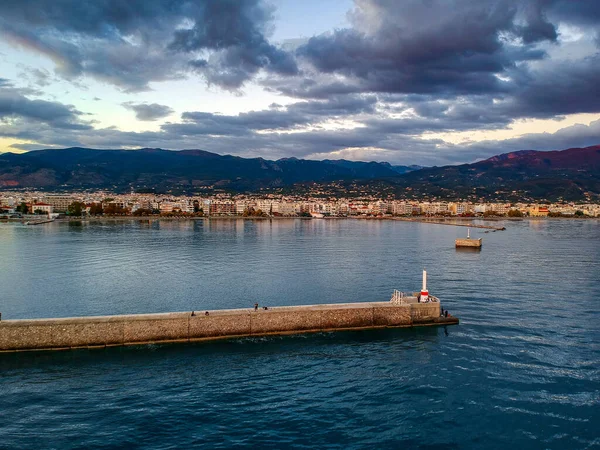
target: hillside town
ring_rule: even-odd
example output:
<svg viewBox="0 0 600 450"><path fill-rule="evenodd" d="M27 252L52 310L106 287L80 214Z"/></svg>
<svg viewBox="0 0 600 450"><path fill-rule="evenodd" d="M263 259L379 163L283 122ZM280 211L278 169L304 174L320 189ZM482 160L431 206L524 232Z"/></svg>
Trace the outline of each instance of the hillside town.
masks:
<svg viewBox="0 0 600 450"><path fill-rule="evenodd" d="M171 217L365 217L414 216L487 217L600 217L600 204L590 203L577 204L571 203L495 203L460 201L455 202L437 201L394 200L367 197L358 199L334 198L319 198L269 195L265 196L238 195L234 196L223 194L207 197L170 196L134 193L125 195L118 195L107 192L81 193L1 192L0 197L0 218L18 218L32 215L53 218L64 216L148 216Z"/></svg>

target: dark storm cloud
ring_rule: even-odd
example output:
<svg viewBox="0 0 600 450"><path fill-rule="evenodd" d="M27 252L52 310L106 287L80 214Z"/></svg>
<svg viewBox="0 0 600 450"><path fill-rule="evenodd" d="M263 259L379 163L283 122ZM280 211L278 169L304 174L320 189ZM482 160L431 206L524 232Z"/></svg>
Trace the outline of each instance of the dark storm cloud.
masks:
<svg viewBox="0 0 600 450"><path fill-rule="evenodd" d="M246 81L256 75L260 69L265 68L274 73L282 75L295 75L298 71L295 61L291 55L265 42L256 46L242 45L215 52L207 60L192 61L191 65L195 71L203 75L209 84L215 84L230 90L236 90Z"/></svg>
<svg viewBox="0 0 600 450"><path fill-rule="evenodd" d="M459 94L501 92L507 89L495 75L514 65L515 61L511 54L511 47L501 40L501 33L515 32L514 20L519 11L514 2L507 1L435 0L424 2L417 0L403 1L400 8L397 2L389 0L363 0L357 2L358 8L353 15L354 27L311 38L308 42L297 50L298 56L306 60L320 73L335 73L357 80L361 90L373 92L428 93L442 92Z"/></svg>
<svg viewBox="0 0 600 450"><path fill-rule="evenodd" d="M552 0L537 0L524 2L523 13L527 24L516 28L517 34L521 36L523 40L526 44L542 41L556 41L558 35L555 26L547 20L545 9Z"/></svg>
<svg viewBox="0 0 600 450"><path fill-rule="evenodd" d="M155 103L150 104L142 103L127 102L122 104L122 106L135 112L136 118L142 121L154 121L166 117L174 112L174 110L168 106Z"/></svg>
<svg viewBox="0 0 600 450"><path fill-rule="evenodd" d="M87 74L132 91L148 89L148 82L179 78L193 69L204 74L209 82L231 89L239 88L262 68L280 74L296 74L297 68L292 56L268 42L267 35L272 18L272 9L260 0L131 0L126 2L119 0L27 0L5 0L0 3L0 33L11 42L47 55L55 62L57 72L68 79Z"/></svg>
<svg viewBox="0 0 600 450"><path fill-rule="evenodd" d="M572 21L581 19L582 12L590 10L592 17L599 8L589 6L589 2L566 2L547 0L480 0L475 2L470 0L407 0L400 3L392 0L356 0L357 7L351 15L353 27L313 37L296 51L299 60L307 63L303 76L296 79L294 83L274 77L266 81L267 87L286 94L306 98L326 98L329 92L371 92L431 95L435 97L453 95L509 95L522 91L522 86L513 77L526 68L526 63L548 59L547 48L539 44L555 44L558 38L557 27L564 13Z"/></svg>
<svg viewBox="0 0 600 450"><path fill-rule="evenodd" d="M558 21L562 21L573 24L590 25L597 26L600 19L600 2L592 0L539 0L543 6L546 13L551 19Z"/></svg>
<svg viewBox="0 0 600 450"><path fill-rule="evenodd" d="M0 129L8 126L2 123L10 119L23 119L35 122L43 122L54 127L61 129L70 129L74 130L91 129L90 125L81 121L80 116L83 114L72 106L59 103L36 99L32 100L23 95L18 89L6 88L0 87Z"/></svg>
<svg viewBox="0 0 600 450"><path fill-rule="evenodd" d="M560 24L576 25L582 35L592 35L600 29L600 2L556 0L431 0L426 2L419 0L356 0L356 7L350 15L352 27L313 37L296 51L301 70L301 76L281 78L273 74L262 82L268 90L299 98L320 99L355 93L378 93L382 104L381 109L386 109L386 97L393 96L407 108L421 108L419 115L423 120L416 124L416 130L426 130L429 125L433 131L441 128L463 130L473 126L495 128L505 126L515 119L525 117L549 118L558 115L586 112L600 112L598 91L600 83L597 53L565 58L552 56L561 45L558 32ZM451 111L433 117L422 106L435 104L438 100L452 100L455 104ZM388 125L406 129L416 123L410 121L388 119Z"/></svg>
<svg viewBox="0 0 600 450"><path fill-rule="evenodd" d="M300 102L284 107L273 104L269 109L260 111L253 111L232 116L201 112L187 112L182 115L183 122L162 125L164 131L188 136L199 135L247 135L256 131L273 130L288 130L297 127L320 123L328 119L345 118L359 114L369 114L374 112L377 99L374 95L360 96L355 96L331 98L327 101L320 101Z"/></svg>
<svg viewBox="0 0 600 450"><path fill-rule="evenodd" d="M556 62L549 62L539 69L530 70L520 75L523 79L514 95L507 100L505 106L500 104L499 108L506 108L509 114L513 117L525 116L546 118L561 115L580 113L593 113L600 112L600 54L596 53L595 55L582 58L576 61Z"/></svg>
<svg viewBox="0 0 600 450"><path fill-rule="evenodd" d="M191 53L206 50L214 51L208 59L191 60L190 64L195 70L204 74L209 82L233 89L237 88L263 68L267 68L274 73L290 75L296 74L298 69L291 55L269 43L266 38L266 25L272 21L272 10L258 0L240 1L236 0L204 1L203 15L207 20L197 21L192 28L176 31L174 39L169 48L180 52Z"/></svg>

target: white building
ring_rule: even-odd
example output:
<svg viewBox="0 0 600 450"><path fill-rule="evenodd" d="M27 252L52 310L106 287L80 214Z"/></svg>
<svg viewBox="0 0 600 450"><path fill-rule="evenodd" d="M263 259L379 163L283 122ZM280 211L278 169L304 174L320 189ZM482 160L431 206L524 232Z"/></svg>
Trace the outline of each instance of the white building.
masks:
<svg viewBox="0 0 600 450"><path fill-rule="evenodd" d="M34 214L40 211L44 214L51 215L54 211L54 207L51 205L44 203L36 203L31 206L31 209Z"/></svg>

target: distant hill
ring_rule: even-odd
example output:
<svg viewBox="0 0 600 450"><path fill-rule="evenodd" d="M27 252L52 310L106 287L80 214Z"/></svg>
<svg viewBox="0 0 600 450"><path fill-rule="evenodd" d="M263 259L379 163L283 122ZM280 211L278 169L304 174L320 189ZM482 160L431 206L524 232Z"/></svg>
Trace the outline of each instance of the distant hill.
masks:
<svg viewBox="0 0 600 450"><path fill-rule="evenodd" d="M163 191L173 188L188 191L198 187L212 186L234 191L244 191L287 186L297 183L394 177L398 175L398 171L387 163L339 161L317 161L288 158L272 161L261 158L248 159L229 155L220 155L200 150L190 150L174 151L146 148L138 150L98 150L82 148L69 148L33 151L21 154L6 153L0 156L0 188L28 187L48 189L60 188L102 188L118 190L141 189L156 189Z"/></svg>
<svg viewBox="0 0 600 450"><path fill-rule="evenodd" d="M450 199L475 197L509 199L583 200L600 198L600 146L559 151L521 151L498 155L481 162L452 166L424 168L417 166L394 166L384 162L358 162L343 160L330 160L318 161L289 158L273 161L260 158L244 158L195 150L174 151L146 148L138 150L99 150L80 148L41 150L20 154L0 153L0 190L25 187L50 190L107 189L116 191L143 190L154 190L158 192L196 192L202 189L221 189L233 192L244 192L316 183L366 186L374 193L395 193L400 196L411 195Z"/></svg>
<svg viewBox="0 0 600 450"><path fill-rule="evenodd" d="M382 166L387 168L398 174L404 174L424 167L416 165L406 166L398 165L394 166L386 162L359 162L344 160L324 160L323 162L346 168L350 170L354 171L360 168L360 170L363 175L372 174L374 179Z"/></svg>
<svg viewBox="0 0 600 450"><path fill-rule="evenodd" d="M569 200L584 200L588 198L598 199L600 195L600 145L584 148L573 148L561 151L536 151L526 150L503 154L476 163L451 166L426 168L408 173L394 182L398 192L409 188L418 195L438 196L444 198L466 198L471 195L485 198Z"/></svg>

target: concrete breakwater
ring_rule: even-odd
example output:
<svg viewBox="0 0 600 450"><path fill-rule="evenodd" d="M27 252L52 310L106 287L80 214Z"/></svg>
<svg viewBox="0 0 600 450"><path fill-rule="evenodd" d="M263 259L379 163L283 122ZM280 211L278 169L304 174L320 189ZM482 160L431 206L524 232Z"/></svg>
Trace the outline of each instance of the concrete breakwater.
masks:
<svg viewBox="0 0 600 450"><path fill-rule="evenodd" d="M462 247L481 248L482 246L482 239L480 238L476 239L466 238L460 238L455 240L455 246L458 247Z"/></svg>
<svg viewBox="0 0 600 450"><path fill-rule="evenodd" d="M389 302L374 302L281 307L274 307L267 310L241 309L191 312L48 319L16 320L0 320L0 351L5 352L36 350L54 350L78 348L98 348L116 346L174 342L186 342L248 336L257 336L273 334L290 334L307 332L453 324L459 323L455 317L440 317L440 302L420 303L409 303L394 305Z"/></svg>

